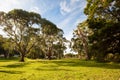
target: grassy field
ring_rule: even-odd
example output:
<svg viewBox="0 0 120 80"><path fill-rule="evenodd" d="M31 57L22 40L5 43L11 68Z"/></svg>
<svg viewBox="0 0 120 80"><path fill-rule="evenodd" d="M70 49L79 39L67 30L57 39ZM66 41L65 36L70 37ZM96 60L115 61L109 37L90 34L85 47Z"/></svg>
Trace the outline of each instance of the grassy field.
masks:
<svg viewBox="0 0 120 80"><path fill-rule="evenodd" d="M18 62L18 60L8 60L0 59L0 80L120 80L120 64L110 63L98 63L94 61L81 61L76 59L72 59L54 60L50 60L52 61L46 60L31 60L27 59L25 63Z"/></svg>

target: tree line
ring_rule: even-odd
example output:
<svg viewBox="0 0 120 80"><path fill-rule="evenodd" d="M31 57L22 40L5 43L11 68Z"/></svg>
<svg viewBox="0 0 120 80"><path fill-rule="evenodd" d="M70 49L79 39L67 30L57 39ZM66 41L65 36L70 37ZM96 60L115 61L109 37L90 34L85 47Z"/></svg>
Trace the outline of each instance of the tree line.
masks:
<svg viewBox="0 0 120 80"><path fill-rule="evenodd" d="M66 44L64 43L68 41L63 37L63 30L57 27L55 24L44 18L42 18L40 14L32 12L30 12L20 9L15 9L8 12L9 13L1 12L0 13L0 26L6 34L6 36L0 36L0 54L4 54L5 57L8 57L10 55L14 55L11 53L19 54L20 58L20 61L23 62L25 57L34 58L43 58L47 57L48 59L52 59L52 56L54 56L58 58L62 58L64 50L66 49L65 45Z"/></svg>

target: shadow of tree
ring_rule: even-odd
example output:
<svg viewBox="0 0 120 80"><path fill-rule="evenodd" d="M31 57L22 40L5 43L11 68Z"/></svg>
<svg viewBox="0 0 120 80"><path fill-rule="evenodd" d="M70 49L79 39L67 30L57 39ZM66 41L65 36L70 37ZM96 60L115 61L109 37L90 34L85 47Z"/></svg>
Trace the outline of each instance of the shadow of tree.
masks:
<svg viewBox="0 0 120 80"><path fill-rule="evenodd" d="M1 66L1 67L14 68L23 67L31 63L29 62L22 63L20 62L18 63L10 64L5 66Z"/></svg>
<svg viewBox="0 0 120 80"><path fill-rule="evenodd" d="M48 69L46 68L47 69L43 69L39 68L35 70L49 70L50 69L52 72L52 69L59 70L61 69L58 69L58 67L63 66L78 67L95 67L109 69L120 69L120 64L115 63L109 64L111 63L99 63L94 61L90 61L78 60L50 60L52 61L46 60L42 60L44 61L41 60L39 61L35 61L23 62L25 63L21 62L23 63L19 62L16 63L3 66L0 67L4 67L11 68L23 67L28 65L32 63L39 63L46 64L46 65L51 63L55 64L55 66L51 65L47 66L50 67ZM67 71L69 71L68 68Z"/></svg>
<svg viewBox="0 0 120 80"><path fill-rule="evenodd" d="M43 71L73 71L69 69L65 69L53 68L37 68L34 70Z"/></svg>
<svg viewBox="0 0 120 80"><path fill-rule="evenodd" d="M69 60L67 61L51 61L51 63L57 64L59 66L66 66L77 67L75 66L80 67L95 67L109 69L120 69L120 64L115 63L109 64L111 63L100 63L93 61L85 61L75 60L77 61L73 60L75 61Z"/></svg>
<svg viewBox="0 0 120 80"><path fill-rule="evenodd" d="M20 74L25 72L22 71L10 71L4 70L0 70L0 72L12 74Z"/></svg>
<svg viewBox="0 0 120 80"><path fill-rule="evenodd" d="M0 58L0 62L8 62L15 61L19 61L19 58L12 57L10 58Z"/></svg>

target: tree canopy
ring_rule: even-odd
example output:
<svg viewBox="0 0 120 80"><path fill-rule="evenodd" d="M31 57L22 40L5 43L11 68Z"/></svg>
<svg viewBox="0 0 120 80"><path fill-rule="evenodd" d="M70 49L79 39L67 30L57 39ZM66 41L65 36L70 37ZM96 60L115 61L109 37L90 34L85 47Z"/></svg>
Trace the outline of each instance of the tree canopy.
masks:
<svg viewBox="0 0 120 80"><path fill-rule="evenodd" d="M93 33L93 35L89 36L90 43L92 44L91 49L92 47L93 52L97 52L96 55L99 59L104 60L107 54L110 53L114 53L112 54L119 53L120 53L120 48L119 50L120 44L120 1L118 0L87 0L87 5L84 11L85 13L88 17L87 21L88 23L89 28L92 29Z"/></svg>
<svg viewBox="0 0 120 80"><path fill-rule="evenodd" d="M44 50L40 49L44 47L39 46L41 45L45 47L47 48L45 49L51 48L51 46L47 47L50 43L52 46L53 42L58 41L59 37L60 38L62 39L63 35L63 31L57 27L54 23L50 22L50 21L43 18L41 18L40 14L32 12L30 12L20 9L15 9L8 12L9 13L1 12L0 13L0 24L2 28L7 35L11 40L11 42L15 43L15 44L14 48L19 52L21 57L20 61L24 62L24 58L30 51L31 53L31 50L40 48L39 50L39 51L43 50L42 51ZM45 41L45 45L44 43ZM48 49L47 51L49 51Z"/></svg>

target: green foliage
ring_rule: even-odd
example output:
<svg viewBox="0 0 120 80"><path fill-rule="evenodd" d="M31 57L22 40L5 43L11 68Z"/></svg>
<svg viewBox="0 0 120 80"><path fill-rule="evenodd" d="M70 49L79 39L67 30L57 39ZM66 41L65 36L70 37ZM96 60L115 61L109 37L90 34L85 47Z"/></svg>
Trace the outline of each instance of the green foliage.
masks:
<svg viewBox="0 0 120 80"><path fill-rule="evenodd" d="M45 58L45 54L42 49L38 46L34 46L26 56L29 58L34 59L41 59Z"/></svg>
<svg viewBox="0 0 120 80"><path fill-rule="evenodd" d="M11 42L15 43L15 47L20 54L21 56L21 60L19 60L24 62L24 58L27 53L29 53L30 49L36 44L36 40L37 34L36 34L39 30L37 27L36 29L34 25L38 25L37 26L40 24L41 16L39 14L31 12L25 11L21 9L15 9L13 10L12 10L7 13L1 14L0 16L3 16L0 19L1 24L0 24L3 28L3 30L7 33L8 37L12 40ZM3 13L2 11L1 13Z"/></svg>
<svg viewBox="0 0 120 80"><path fill-rule="evenodd" d="M20 9L15 9L8 12L9 13L1 12L0 13L0 22L1 28L2 26L5 33L6 31L8 38L9 38L11 43L7 43L7 40L3 45L5 50L8 50L8 48L10 52L11 50L10 48L12 48L16 49L16 51L20 53L21 59L20 61L24 62L24 57L27 56L31 58L40 58L40 56L45 56L46 54L50 54L50 57L53 51L53 44L54 43L61 42L59 43L63 45L64 40L63 35L63 31L60 29L53 23L45 19L41 18L40 14L32 12L30 12ZM64 49L62 48L66 46L61 46L63 47L60 47L61 52L57 52L63 54ZM14 43L14 46L12 46L14 47L7 47Z"/></svg>
<svg viewBox="0 0 120 80"><path fill-rule="evenodd" d="M1 34L0 39L0 55L5 55L1 57L7 58L12 57L14 54L14 50L15 52L14 47L15 46L14 43L10 40L12 39L6 38L4 38Z"/></svg>
<svg viewBox="0 0 120 80"><path fill-rule="evenodd" d="M43 52L45 52L46 57L48 57L48 59L51 59L51 56L57 55L55 56L61 58L60 55L62 55L65 49L63 48L65 48L64 43L66 40L63 36L63 31L56 26L56 25L49 21L45 19L42 19L41 24L42 30L41 28L42 31L42 36L43 34L42 38L43 38L42 44L44 45L40 46L44 49ZM59 45L59 49L58 47Z"/></svg>
<svg viewBox="0 0 120 80"><path fill-rule="evenodd" d="M90 47L90 54L92 54L95 58L96 56L96 59L101 61L105 61L105 57L106 57L108 53L112 53L113 54L118 53L120 54L120 25L120 1L118 0L88 0L87 3L87 5L84 11L87 16L88 14L88 18L87 20L88 26L93 32L93 34L89 36L90 44L91 44ZM120 59L119 60L120 62Z"/></svg>
<svg viewBox="0 0 120 80"><path fill-rule="evenodd" d="M77 28L74 32L73 34L74 34L73 38L71 40L71 45L70 46L73 51L77 52L80 58L84 55L85 59L88 60L90 59L89 50L88 51L89 45L88 40L89 42L88 37L89 36L92 34L92 30L91 32L90 28L88 28L88 24L87 21L85 21L83 22L78 24Z"/></svg>
<svg viewBox="0 0 120 80"><path fill-rule="evenodd" d="M59 34L59 35L63 35L63 32L61 29L60 29L54 24L48 20L44 19L41 20L42 33L48 35L54 35L54 36ZM62 34L61 34L58 33L62 33Z"/></svg>
<svg viewBox="0 0 120 80"><path fill-rule="evenodd" d="M77 58L77 55L72 53L67 53L63 56L66 58Z"/></svg>

